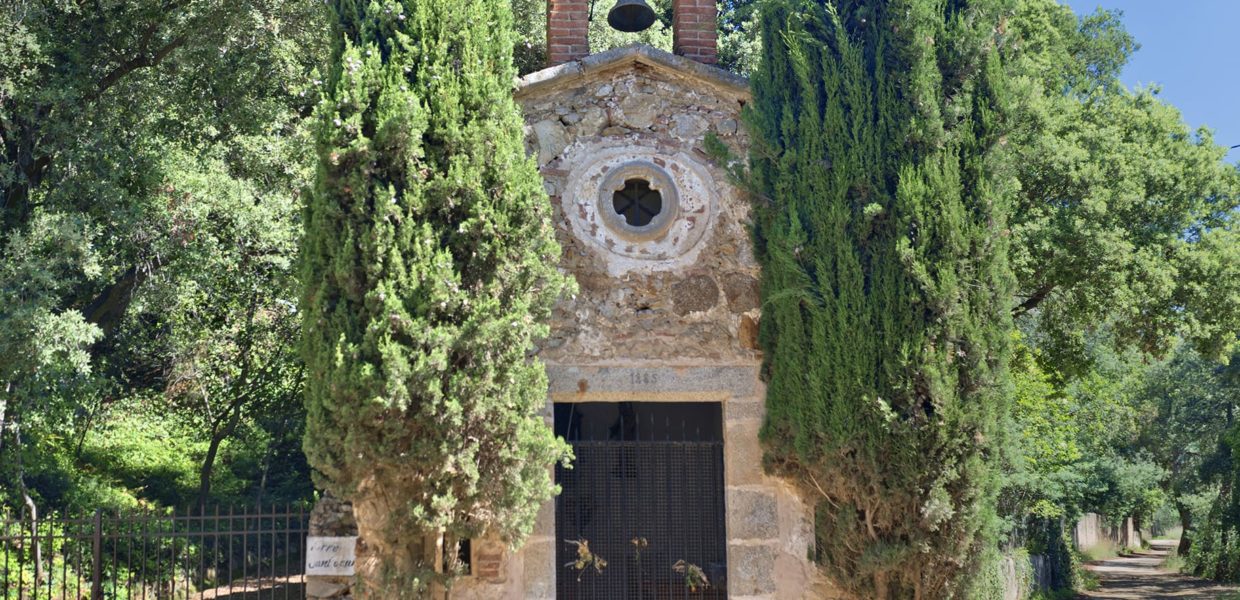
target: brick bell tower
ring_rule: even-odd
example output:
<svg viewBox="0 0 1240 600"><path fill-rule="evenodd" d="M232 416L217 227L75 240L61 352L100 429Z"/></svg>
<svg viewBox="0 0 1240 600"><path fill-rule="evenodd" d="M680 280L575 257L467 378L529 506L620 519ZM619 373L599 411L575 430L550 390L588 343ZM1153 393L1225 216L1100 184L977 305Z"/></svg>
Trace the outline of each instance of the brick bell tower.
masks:
<svg viewBox="0 0 1240 600"><path fill-rule="evenodd" d="M717 60L717 16L715 0L673 0L673 53L706 64L715 64ZM582 59L589 54L588 36L589 0L548 0L547 19L548 67Z"/></svg>

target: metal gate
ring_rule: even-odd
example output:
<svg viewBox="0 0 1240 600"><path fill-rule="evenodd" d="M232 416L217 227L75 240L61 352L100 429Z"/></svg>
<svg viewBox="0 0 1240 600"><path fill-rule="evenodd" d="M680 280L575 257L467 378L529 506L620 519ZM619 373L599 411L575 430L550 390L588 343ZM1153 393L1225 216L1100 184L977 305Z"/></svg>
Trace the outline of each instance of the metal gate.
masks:
<svg viewBox="0 0 1240 600"><path fill-rule="evenodd" d="M0 600L300 600L304 597L303 566L309 513L302 507L285 506L277 508L240 510L233 509L161 514L148 512L104 513L32 519L25 513L0 516Z"/></svg>
<svg viewBox="0 0 1240 600"><path fill-rule="evenodd" d="M575 457L572 468L557 467L556 478L562 489L556 501L557 597L564 600L615 600L726 599L727 580L721 405L714 403L567 403L555 405L555 430L571 444Z"/></svg>

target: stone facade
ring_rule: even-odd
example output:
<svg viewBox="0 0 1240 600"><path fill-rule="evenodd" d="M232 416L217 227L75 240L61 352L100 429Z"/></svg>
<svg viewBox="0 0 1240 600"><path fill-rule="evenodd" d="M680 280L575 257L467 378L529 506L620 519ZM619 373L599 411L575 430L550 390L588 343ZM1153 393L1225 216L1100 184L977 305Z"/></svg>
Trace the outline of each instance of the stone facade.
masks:
<svg viewBox="0 0 1240 600"><path fill-rule="evenodd" d="M743 81L704 65L639 46L596 55L529 76L517 95L526 112L529 150L537 156L555 211L555 223L563 252L562 267L578 279L578 295L560 304L553 315L553 334L539 351L545 362L628 360L757 362L754 330L758 314L758 272L748 232L749 204L728 181L727 172L707 159L703 140L712 133L740 157L749 143L737 120L749 94ZM635 162L655 164L675 180L684 213L676 226L662 239L639 242L628 241L599 221L595 191L609 169Z"/></svg>
<svg viewBox="0 0 1240 600"><path fill-rule="evenodd" d="M706 136L716 136L735 156L743 156L749 143L739 121L748 96L747 82L718 69L641 45L590 56L532 74L522 81L516 95L526 114L528 153L536 157L554 208L555 229L563 251L561 265L580 285L575 296L561 300L553 314L551 335L537 350L550 378L546 418L556 403L615 402L709 402L722 404L727 586L729 598L763 600L837 597L809 559L813 547L812 508L789 484L764 473L758 436L765 414L765 388L759 378L761 355L755 339L760 312L759 271L750 242L750 201L729 183L728 172L706 155ZM549 502L541 509L533 535L514 553L500 539L473 540L471 562L475 571L453 586L455 600L508 599L553 600L556 596L557 548L555 503ZM620 223L609 203L613 189L633 177L648 180L662 195L662 216L639 228Z"/></svg>
<svg viewBox="0 0 1240 600"><path fill-rule="evenodd" d="M745 82L715 69L645 47L629 47L536 73L524 80L516 96L526 112L529 153L538 158L555 211L555 226L563 249L562 268L578 279L579 293L562 301L554 312L551 337L538 349L549 375L548 415L555 402L718 402L723 408L728 597L741 599L828 598L835 596L809 560L813 540L811 507L787 484L763 473L758 435L765 413L765 389L758 376L761 357L756 344L756 328L760 313L758 270L751 247L749 201L729 183L726 171L706 156L705 136L716 135L736 156L743 156L749 142L738 122L749 93ZM554 503L549 502L541 512L533 537L504 564L506 576L494 581L466 577L454 590L454 597L555 599L556 545ZM676 221L645 239L633 239L625 228L607 223L606 201L616 170L640 174L648 168L664 174L675 195Z"/></svg>

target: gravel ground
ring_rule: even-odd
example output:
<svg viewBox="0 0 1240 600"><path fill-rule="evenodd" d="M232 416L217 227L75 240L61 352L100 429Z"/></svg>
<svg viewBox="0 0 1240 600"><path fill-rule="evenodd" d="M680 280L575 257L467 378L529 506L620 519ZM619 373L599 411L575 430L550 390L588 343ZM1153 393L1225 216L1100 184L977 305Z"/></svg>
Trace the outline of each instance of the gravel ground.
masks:
<svg viewBox="0 0 1240 600"><path fill-rule="evenodd" d="M1216 583L1164 570L1161 566L1177 543L1172 540L1153 540L1150 549L1134 555L1091 562L1085 567L1098 575L1101 585L1099 589L1081 594L1078 599L1119 599L1142 600L1181 599L1202 600L1240 600L1240 588Z"/></svg>

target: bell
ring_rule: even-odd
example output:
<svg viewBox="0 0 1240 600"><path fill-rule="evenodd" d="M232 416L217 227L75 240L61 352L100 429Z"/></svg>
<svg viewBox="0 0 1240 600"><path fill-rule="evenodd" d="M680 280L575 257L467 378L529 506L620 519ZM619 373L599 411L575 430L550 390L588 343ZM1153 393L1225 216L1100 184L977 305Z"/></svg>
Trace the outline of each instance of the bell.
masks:
<svg viewBox="0 0 1240 600"><path fill-rule="evenodd" d="M643 0L617 0L616 5L609 11L607 19L610 26L618 31L627 32L638 32L646 29L654 23L657 17L653 9Z"/></svg>

